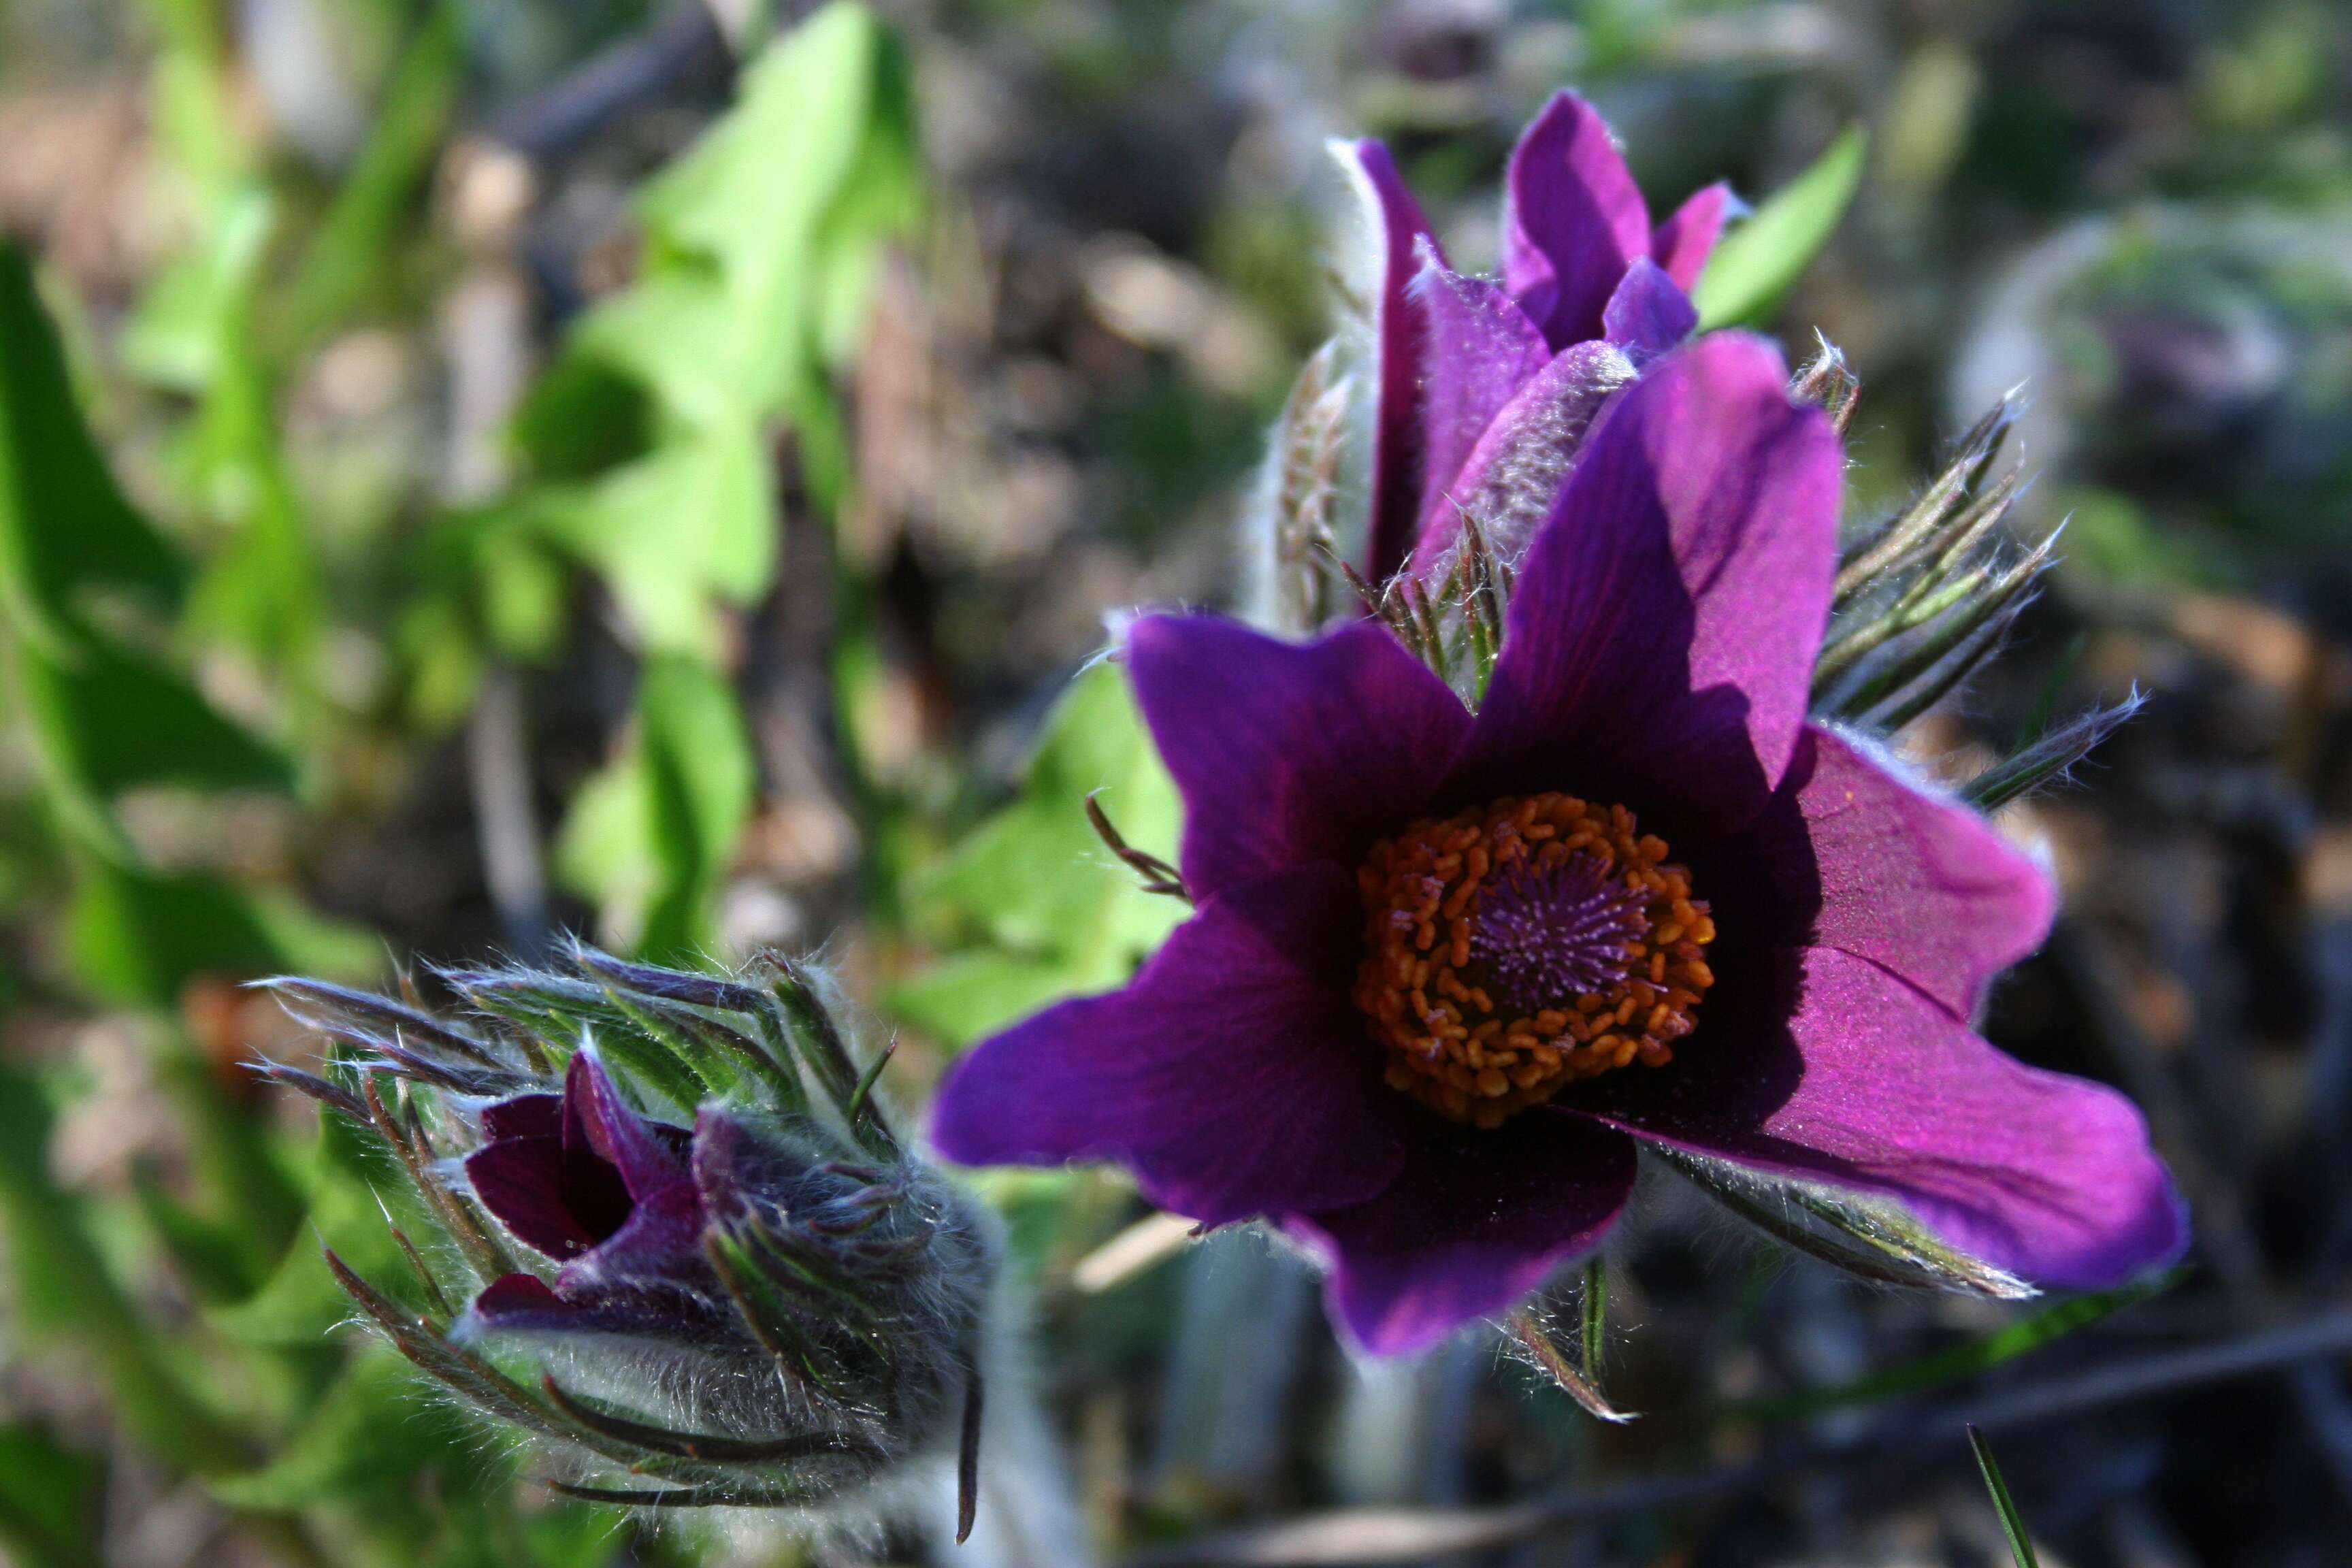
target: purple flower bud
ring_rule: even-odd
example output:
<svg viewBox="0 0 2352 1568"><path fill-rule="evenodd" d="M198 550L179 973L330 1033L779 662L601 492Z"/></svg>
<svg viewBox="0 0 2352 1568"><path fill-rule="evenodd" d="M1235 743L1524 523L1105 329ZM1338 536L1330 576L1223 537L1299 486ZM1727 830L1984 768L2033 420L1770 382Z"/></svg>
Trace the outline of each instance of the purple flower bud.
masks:
<svg viewBox="0 0 2352 1568"><path fill-rule="evenodd" d="M997 1270L993 1233L979 1207L898 1142L805 974L780 964L729 980L651 969L581 949L570 974L518 970L444 977L489 1016L472 1026L296 981L279 988L310 1022L363 1054L340 1065L356 1089L279 1069L277 1076L369 1122L448 1225L451 1258L419 1261L432 1300L468 1302L452 1320L407 1310L338 1265L344 1284L416 1364L488 1413L550 1438L574 1494L658 1506L724 1503L811 1509L852 1504L901 1468L958 1453L969 1524L985 1307ZM448 1080L461 1064L466 1082L499 1085L495 1099L461 1094Z"/></svg>

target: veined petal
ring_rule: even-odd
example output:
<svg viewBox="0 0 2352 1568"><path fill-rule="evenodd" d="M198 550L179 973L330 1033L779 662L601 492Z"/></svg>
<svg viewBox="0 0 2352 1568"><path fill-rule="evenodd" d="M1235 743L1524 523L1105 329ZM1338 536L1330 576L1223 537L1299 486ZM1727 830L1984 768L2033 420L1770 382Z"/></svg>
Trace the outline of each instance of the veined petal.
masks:
<svg viewBox="0 0 2352 1568"><path fill-rule="evenodd" d="M1404 1158L1402 1128L1416 1111L1381 1080L1381 1060L1347 993L1360 950L1361 905L1349 871L1327 862L1287 869L1207 900L1121 992L1063 1003L976 1047L950 1071L935 1103L931 1136L941 1152L961 1163L1053 1164L1078 1159L1116 1159L1134 1169L1139 1185L1162 1206L1212 1226L1283 1210L1322 1208L1360 1201L1385 1186Z"/></svg>
<svg viewBox="0 0 2352 1568"><path fill-rule="evenodd" d="M1656 228L1652 237L1651 254L1675 284L1686 291L1694 289L1731 212L1736 199L1727 184L1718 183L1696 192Z"/></svg>
<svg viewBox="0 0 2352 1568"><path fill-rule="evenodd" d="M1275 870L1322 858L1352 866L1373 841L1423 811L1471 722L1459 700L1383 627L1362 622L1307 644L1287 644L1217 616L1159 616L1141 617L1128 630L1127 651L1130 678L1158 749L1179 786L1186 808L1181 867L1195 896L1205 898Z"/></svg>
<svg viewBox="0 0 2352 1568"><path fill-rule="evenodd" d="M1555 349L1600 336L1602 310L1632 259L1651 255L1651 224L1645 203L1600 115L1578 95L1564 91L1555 95L1521 136L1510 158L1506 178L1504 228L1504 282Z"/></svg>
<svg viewBox="0 0 2352 1568"><path fill-rule="evenodd" d="M1827 615L1834 567L1842 460L1837 437L1821 411L1791 403L1778 350L1756 338L1718 332L1662 359L1603 414L1521 563L1508 609L1503 647L1450 795L1473 799L1531 788L1567 789L1625 805L1668 840L1728 831L1759 811L1787 768L1804 721L1811 668Z"/></svg>
<svg viewBox="0 0 2352 1568"><path fill-rule="evenodd" d="M1886 968L1966 1021L1978 1010L1993 978L2041 945L2055 913L2055 889L2049 874L1979 815L1912 784L1862 743L1809 724L1774 805L1699 869L1705 882L1737 901L1724 912L1748 933L1789 944L1835 947Z"/></svg>
<svg viewBox="0 0 2352 1568"><path fill-rule="evenodd" d="M1456 491L1456 479L1482 436L1523 384L1542 370L1552 356L1541 333L1496 283L1454 273L1434 263L1424 268L1412 287L1427 328L1422 402L1423 479L1416 513L1424 521L1463 499Z"/></svg>
<svg viewBox="0 0 2352 1568"><path fill-rule="evenodd" d="M1331 144L1363 204L1366 224L1380 246L1370 276L1373 342L1377 361L1371 461L1371 515L1366 574L1372 582L1384 581L1407 556L1419 495L1422 376L1426 323L1410 286L1427 260L1444 263L1437 239L1382 142L1368 139Z"/></svg>
<svg viewBox="0 0 2352 1568"><path fill-rule="evenodd" d="M1696 326L1697 312L1688 295L1654 262L1644 257L1632 262L1603 311L1605 338L1623 348L1636 363L1643 363L1680 345Z"/></svg>
<svg viewBox="0 0 2352 1568"><path fill-rule="evenodd" d="M1425 1349L1469 1321L1509 1310L1562 1264L1596 1247L1630 1194L1637 1170L1633 1141L1578 1118L1538 1110L1487 1131L1432 1122L1399 1174L1379 1195L1348 1208L1286 1216L1282 1224L1324 1255L1330 1270L1326 1290L1333 1316L1370 1352L1395 1355Z"/></svg>
<svg viewBox="0 0 2352 1568"><path fill-rule="evenodd" d="M1937 1003L1864 958L1819 947L1801 955L1801 996L1782 1035L1751 1029L1708 1037L1718 1019L1704 1021L1666 1073L1607 1075L1575 1107L1629 1132L1766 1171L1894 1195L1952 1246L2036 1283L2067 1289L2102 1288L2178 1257L2187 1239L2182 1205L2132 1103L2106 1086L2021 1065L1981 1039Z"/></svg>

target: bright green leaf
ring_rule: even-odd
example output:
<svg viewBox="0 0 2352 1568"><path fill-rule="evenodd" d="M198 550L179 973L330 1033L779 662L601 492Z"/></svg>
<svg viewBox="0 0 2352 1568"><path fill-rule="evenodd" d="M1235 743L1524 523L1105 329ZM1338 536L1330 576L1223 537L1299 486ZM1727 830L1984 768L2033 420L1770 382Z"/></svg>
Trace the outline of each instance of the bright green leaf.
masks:
<svg viewBox="0 0 2352 1568"><path fill-rule="evenodd" d="M569 885L598 902L607 925L617 936L650 957L691 958L708 949L712 938L711 904L753 802L757 769L734 692L722 679L692 659L662 656L648 662L640 682L635 729L629 749L580 791L558 840L555 867Z"/></svg>
<svg viewBox="0 0 2352 1568"><path fill-rule="evenodd" d="M1106 662L1085 672L1056 705L1017 799L975 829L918 892L919 903L932 920L970 929L1006 961L992 966L967 954L944 973L908 981L902 996L927 1024L951 1038L969 1038L1030 997L1119 985L1186 912L1181 900L1141 892L1135 873L1110 855L1089 824L1084 805L1090 792L1131 846L1172 859L1181 811L1172 784L1157 756L1120 671ZM973 1010L961 1020L951 1011L958 1001Z"/></svg>
<svg viewBox="0 0 2352 1568"><path fill-rule="evenodd" d="M1845 131L1815 163L1723 237L1693 290L1701 330L1764 324L1832 235L1856 190L1864 165L1866 135L1859 126Z"/></svg>
<svg viewBox="0 0 2352 1568"><path fill-rule="evenodd" d="M244 895L226 882L204 876L163 876L87 857L65 925L65 946L71 964L84 984L101 998L128 1005L174 1006L187 981L205 974L245 978L281 969L277 948Z"/></svg>
<svg viewBox="0 0 2352 1568"><path fill-rule="evenodd" d="M54 646L83 592L94 588L137 589L167 600L184 585L184 566L170 547L125 500L80 417L58 334L37 299L30 263L14 246L0 245L0 608L19 629Z"/></svg>
<svg viewBox="0 0 2352 1568"><path fill-rule="evenodd" d="M66 1446L46 1429L26 1422L0 1426L0 1539L19 1568L84 1568L101 1560L100 1508L107 1468L101 1457Z"/></svg>

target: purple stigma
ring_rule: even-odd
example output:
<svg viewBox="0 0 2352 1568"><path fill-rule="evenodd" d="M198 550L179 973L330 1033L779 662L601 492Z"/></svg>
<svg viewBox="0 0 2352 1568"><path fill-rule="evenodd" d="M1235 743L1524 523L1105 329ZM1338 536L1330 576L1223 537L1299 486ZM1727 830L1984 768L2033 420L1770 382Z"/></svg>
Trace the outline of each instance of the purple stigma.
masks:
<svg viewBox="0 0 2352 1568"><path fill-rule="evenodd" d="M1649 929L1641 894L1607 879L1598 858L1580 854L1560 863L1537 868L1517 862L1489 883L1480 896L1470 941L1470 961L1498 1004L1523 1014L1566 1007L1580 994L1607 991L1628 973L1628 949Z"/></svg>

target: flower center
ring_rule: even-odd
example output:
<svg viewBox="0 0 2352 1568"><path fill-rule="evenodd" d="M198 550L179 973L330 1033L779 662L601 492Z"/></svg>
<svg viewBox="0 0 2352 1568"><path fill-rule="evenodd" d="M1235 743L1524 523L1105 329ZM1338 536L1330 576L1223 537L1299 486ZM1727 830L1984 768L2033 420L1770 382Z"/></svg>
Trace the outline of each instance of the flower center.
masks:
<svg viewBox="0 0 2352 1568"><path fill-rule="evenodd" d="M1367 951L1353 996L1389 1056L1385 1080L1453 1120L1489 1128L1578 1080L1635 1063L1660 1067L1672 1059L1671 1043L1695 1028L1694 1008L1714 978L1700 952L1717 934L1706 902L1692 899L1688 871L1666 861L1667 845L1654 835L1639 835L1631 811L1551 793L1504 799L1442 819L1423 820L1373 847L1358 877L1367 912Z"/></svg>

